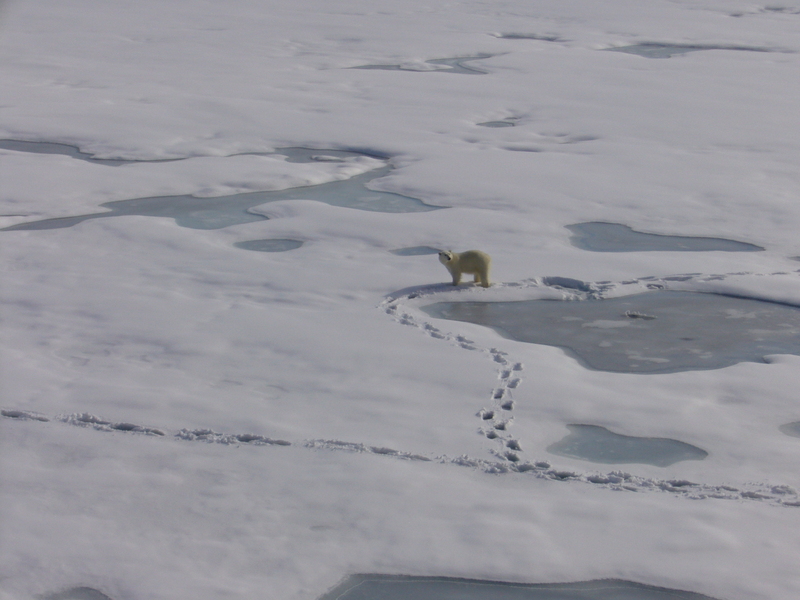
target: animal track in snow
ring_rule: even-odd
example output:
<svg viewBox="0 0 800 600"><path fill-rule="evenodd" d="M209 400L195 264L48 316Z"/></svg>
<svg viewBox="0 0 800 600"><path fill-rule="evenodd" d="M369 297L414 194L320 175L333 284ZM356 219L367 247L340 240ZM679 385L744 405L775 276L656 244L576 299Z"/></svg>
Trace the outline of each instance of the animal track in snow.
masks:
<svg viewBox="0 0 800 600"><path fill-rule="evenodd" d="M497 374L500 385L493 388L490 393L490 403L492 408L482 408L475 415L484 423L491 422L489 427L480 426L477 432L491 440L497 440L498 447L490 451L495 455L515 463L519 458L515 453L502 451L506 442L512 442L519 447L519 443L511 437L508 431L512 418L500 416L504 410L508 415L513 409L514 403L510 392L521 384L521 377L512 377L513 374L520 374L524 368L522 362L509 362L508 353L496 348L482 349L475 345L475 342L459 334L446 333L428 322L418 321L411 313L398 311L402 299L417 299L430 294L420 291L414 291L405 296L386 300L381 306L386 313L394 318L401 324L418 328L424 333L434 338L447 341L463 349L487 353L499 367Z"/></svg>
<svg viewBox="0 0 800 600"><path fill-rule="evenodd" d="M670 493L680 497L696 499L721 499L766 502L777 506L800 507L800 494L791 486L749 483L738 486L701 484L682 480L664 480L635 476L621 471L581 473L553 468L548 461L529 461L521 458L522 444L507 433L513 419L504 416L514 408L512 393L522 382L523 363L509 361L508 354L495 348L483 349L464 336L444 332L431 324L419 321L411 314L402 310L403 302L409 295L386 300L381 306L387 313L400 323L418 328L429 336L447 341L455 346L487 354L498 366L496 384L489 388L489 406L479 411L477 417L482 426L479 431L498 445L491 452L493 459L488 460L462 455L454 458L446 456L431 457L395 449L336 440L307 440L298 444L309 449L350 452L383 456L395 459L421 461L472 468L490 474L524 474L553 481L579 482L618 491ZM200 441L225 445L288 446L291 442L248 433L232 434L219 433L209 429L182 429L177 431L103 419L89 413L80 413L50 417L36 412L9 408L0 410L0 416L15 421L28 421L53 424L53 422L89 428L100 431L145 435L155 439L168 440ZM577 286L563 279L551 280L550 288L560 290L571 299L601 298L608 292L626 286L648 287L656 285L669 289L675 284L723 280L732 275L764 276L784 274L780 273L762 274L740 273L713 275L692 273L660 278L644 277L620 283L602 282ZM540 278L506 285L518 289L542 287ZM417 292L414 297L431 295Z"/></svg>
<svg viewBox="0 0 800 600"><path fill-rule="evenodd" d="M321 448L331 450L345 450L353 452L384 455L402 459L430 462L431 459L422 455L404 452L384 447L369 446L359 443L344 442L337 440L307 440L303 446L314 449Z"/></svg>
<svg viewBox="0 0 800 600"><path fill-rule="evenodd" d="M160 437L166 437L168 431L164 429L143 426L125 422L116 423L96 416L89 413L75 413L55 417L56 421L80 427L90 427L98 431L134 433ZM171 435L176 439L225 444L273 445L288 446L290 442L254 434L221 434L208 429L182 429ZM35 420L48 423L51 419L43 415L29 411L15 410L1 410L0 415L5 417L22 420Z"/></svg>
<svg viewBox="0 0 800 600"><path fill-rule="evenodd" d="M50 419L38 413L28 411L14 410L1 410L0 415L10 418L25 420L35 420L43 422L49 422Z"/></svg>
<svg viewBox="0 0 800 600"><path fill-rule="evenodd" d="M432 286L427 289L388 297L379 307L401 324L418 328L429 335L434 331L438 334L436 338L448 341L453 345L486 353L500 366L496 375L501 385L492 389L490 408L484 407L475 414L483 422L478 431L488 439L499 444L489 452L501 461L483 461L464 456L446 461L455 464L480 468L489 473L520 472L536 472L537 476L562 481L581 481L595 485L604 485L617 490L638 491L664 491L692 498L711 498L765 500L769 498L780 505L800 507L800 498L793 487L762 485L759 490L742 490L729 486L718 486L638 477L617 471L607 474L582 474L551 469L548 462L528 462L520 459L521 443L507 433L514 418L503 418L503 411L511 412L514 407L512 392L522 383L522 378L514 376L523 372L524 366L521 362L510 363L507 353L496 348L482 349L462 335L444 332L407 312L402 312L402 318L397 316L405 301L432 296L443 288ZM738 272L723 274L688 273L659 278L654 276L637 278L617 283L609 281L588 282L562 277L545 277L497 285L520 290L545 287L561 291L564 300L603 299L628 286L635 286L641 289L686 289L685 283L721 281L733 276L748 276L795 275L787 272L763 273ZM626 314L630 318L647 320L651 315L637 314Z"/></svg>
<svg viewBox="0 0 800 600"><path fill-rule="evenodd" d="M58 420L74 425L85 426L91 426L98 430L109 431L117 431L141 433L149 435L165 436L164 432L158 429L141 426L125 422L118 423L114 423L102 419L88 413L75 414L58 417Z"/></svg>
<svg viewBox="0 0 800 600"><path fill-rule="evenodd" d="M581 473L553 468L548 461L524 461L517 455L519 446L515 440L504 440L502 448L491 453L500 460L477 459L466 455L451 457L444 455L433 457L387 448L337 440L306 440L301 446L314 450L342 451L383 456L404 460L411 460L472 468L488 474L501 475L524 474L546 480L584 483L619 491L642 492L669 492L681 497L695 499L719 499L767 502L773 505L787 507L800 507L800 495L792 486L748 483L740 487L700 484L682 480L667 480L639 477L621 471ZM207 429L182 429L168 436L168 430L134 426L128 429L127 424L110 422L85 412L52 418L32 411L4 409L0 413L5 418L20 421L35 421L43 423L58 423L89 428L99 431L117 431L147 435L154 439L199 441L237 446L243 444L253 445L288 446L291 442L249 434L220 434Z"/></svg>
<svg viewBox="0 0 800 600"><path fill-rule="evenodd" d="M241 443L253 445L276 445L285 446L292 445L287 441L268 438L264 436L249 434L223 434L215 432L209 429L200 429L192 430L182 429L175 434L175 438L191 441L203 441L211 443L218 443L228 445Z"/></svg>
<svg viewBox="0 0 800 600"><path fill-rule="evenodd" d="M517 441L512 439L513 440L510 440L506 441L506 447L512 450L517 451L522 451L522 449Z"/></svg>

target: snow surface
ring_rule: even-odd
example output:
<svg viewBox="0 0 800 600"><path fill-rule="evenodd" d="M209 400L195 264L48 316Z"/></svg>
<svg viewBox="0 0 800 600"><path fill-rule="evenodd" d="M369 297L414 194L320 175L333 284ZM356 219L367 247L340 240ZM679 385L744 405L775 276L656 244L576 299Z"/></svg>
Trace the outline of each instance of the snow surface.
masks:
<svg viewBox="0 0 800 600"><path fill-rule="evenodd" d="M557 348L510 341L481 326L432 320L418 308L434 301L612 297L654 288L722 293L800 305L800 171L800 5L796 0L764 5L736 0L564 0L431 3L419 0L371 1L26 0L0 6L1 139L68 144L99 158L147 161L113 167L58 154L0 150L0 226L100 211L106 201L183 194L209 197L338 181L391 163L393 171L370 186L453 208L423 213L379 214L305 200L273 202L254 209L270 219L210 231L181 228L173 219L136 216L89 220L65 229L1 232L3 309L0 598L14 600L90 588L115 600L248 598L314 600L352 573L379 573L545 583L613 578L705 594L721 600L794 600L800 596L800 440L779 430L800 418L797 396L800 357L782 354L717 370L648 375L590 372ZM707 459L665 466L623 465L621 470L546 453L572 422L600 426L622 435L676 439L709 452ZM588 252L570 245L568 225L596 221L618 223L649 233L732 239L766 248L764 252ZM419 247L485 250L494 257L493 288L452 288L435 255L397 256L391 249ZM297 164L263 154L287 147L354 150L375 158ZM653 43L714 47L659 59L601 49ZM255 239L294 239L304 244L286 253L248 252L233 244ZM454 73L440 60L480 56L465 64L486 74ZM394 70L351 68L375 64L403 66ZM491 121L514 122L514 127L480 127Z"/></svg>

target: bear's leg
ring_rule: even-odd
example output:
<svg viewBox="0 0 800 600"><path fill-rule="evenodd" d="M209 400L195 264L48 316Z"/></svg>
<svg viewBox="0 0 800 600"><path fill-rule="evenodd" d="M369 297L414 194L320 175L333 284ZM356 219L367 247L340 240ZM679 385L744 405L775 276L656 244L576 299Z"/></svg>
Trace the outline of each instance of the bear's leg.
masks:
<svg viewBox="0 0 800 600"><path fill-rule="evenodd" d="M455 286L459 285L461 278L461 274L460 272L456 272L454 273L453 274L453 284L451 284Z"/></svg>
<svg viewBox="0 0 800 600"><path fill-rule="evenodd" d="M485 270L480 273L480 280L482 287L487 288L490 286L489 281L488 274L488 270ZM476 282L478 279L478 275L476 275Z"/></svg>

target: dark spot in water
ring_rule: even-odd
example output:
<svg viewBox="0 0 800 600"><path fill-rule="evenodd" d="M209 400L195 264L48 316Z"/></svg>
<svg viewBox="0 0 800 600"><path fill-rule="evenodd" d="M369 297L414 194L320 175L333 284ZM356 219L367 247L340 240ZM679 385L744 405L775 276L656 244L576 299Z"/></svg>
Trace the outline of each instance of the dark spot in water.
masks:
<svg viewBox="0 0 800 600"><path fill-rule="evenodd" d="M764 248L751 244L720 238L664 235L640 232L622 224L598 222L589 222L566 226L573 234L570 239L573 246L589 251L600 252L678 251L711 251L746 252L763 251Z"/></svg>
<svg viewBox="0 0 800 600"><path fill-rule="evenodd" d="M546 448L550 453L597 463L612 464L646 464L663 467L687 460L702 460L709 454L703 450L680 441L664 438L637 437L617 434L599 426L574 424L566 426L571 432L564 438Z"/></svg>
<svg viewBox="0 0 800 600"><path fill-rule="evenodd" d="M800 308L776 303L705 293L657 291L611 299L577 301L535 300L516 302L444 302L425 306L421 309L433 317L478 324L493 328L503 336L519 341L560 347L588 368L605 371L633 373L661 373L724 368L740 362L762 362L766 354L800 354ZM632 319L620 315L630 310L657 317L653 319Z"/></svg>

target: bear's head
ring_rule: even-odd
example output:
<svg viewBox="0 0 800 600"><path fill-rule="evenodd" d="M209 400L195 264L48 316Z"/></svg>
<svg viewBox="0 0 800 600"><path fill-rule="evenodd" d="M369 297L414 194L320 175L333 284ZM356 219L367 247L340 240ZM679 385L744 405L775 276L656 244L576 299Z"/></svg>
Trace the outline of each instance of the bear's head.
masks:
<svg viewBox="0 0 800 600"><path fill-rule="evenodd" d="M439 259L442 264L446 265L454 259L454 254L450 251L440 251L439 254Z"/></svg>

